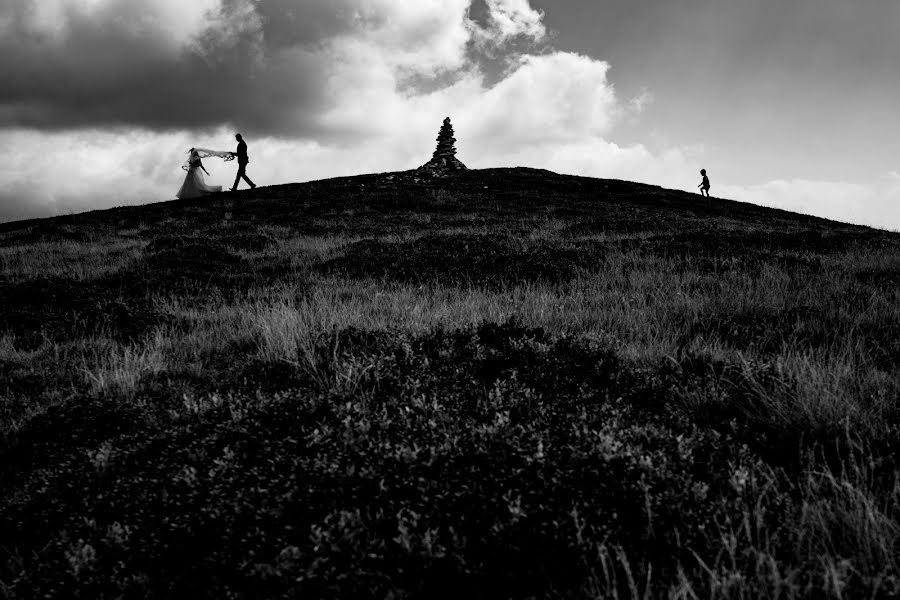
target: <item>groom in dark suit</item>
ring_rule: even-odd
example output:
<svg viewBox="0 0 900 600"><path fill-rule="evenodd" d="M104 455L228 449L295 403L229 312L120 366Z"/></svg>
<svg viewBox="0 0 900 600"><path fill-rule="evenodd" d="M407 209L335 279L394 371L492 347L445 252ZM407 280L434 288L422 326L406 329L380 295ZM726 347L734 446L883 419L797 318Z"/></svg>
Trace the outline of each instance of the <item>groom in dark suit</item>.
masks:
<svg viewBox="0 0 900 600"><path fill-rule="evenodd" d="M249 161L247 150L247 145L243 140L242 136L239 132L235 137L238 142L237 151L232 155L236 156L238 163L238 169L235 181L231 191L236 191L240 180L242 178L250 185L251 189L255 188L257 186L246 176L246 166Z"/></svg>

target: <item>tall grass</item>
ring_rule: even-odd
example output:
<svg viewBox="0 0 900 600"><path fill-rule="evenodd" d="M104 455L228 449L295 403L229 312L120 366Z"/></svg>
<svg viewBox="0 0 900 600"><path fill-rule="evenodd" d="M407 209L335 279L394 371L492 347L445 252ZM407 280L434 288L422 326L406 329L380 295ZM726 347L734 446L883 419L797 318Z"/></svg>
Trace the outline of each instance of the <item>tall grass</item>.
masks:
<svg viewBox="0 0 900 600"><path fill-rule="evenodd" d="M296 360L327 333L349 327L419 333L439 327L453 329L486 321L501 322L511 318L555 334L584 336L613 341L622 355L645 365L696 354L735 365L727 377L684 392L684 402L692 406L721 402L739 380L750 401L746 409L755 418L796 429L836 424L848 418L857 423L876 423L889 408L900 386L897 372L875 367L877 350L865 324L900 324L900 305L892 302L893 289L867 296L860 308L854 273L867 269L890 268L900 260L896 254L872 258L854 251L828 259L824 272L801 278L786 268L766 265L756 274L734 269L711 275L683 263L634 250L610 252L597 270L557 284L526 283L489 290L477 287L444 287L437 283L416 285L380 280L359 280L308 273L309 266L338 252L356 238L299 238L282 241L262 262L288 256L299 279L268 287L260 287L230 301L215 293L187 300L181 296L157 295L154 308L182 323L177 330L160 330L143 344L95 355L93 389L105 389L115 381L128 387L139 381L142 373L166 368L162 365L197 364L223 348L247 348L247 357L270 362ZM728 328L733 315L747 315L747 330ZM807 311L780 323L777 319L794 306Z"/></svg>
<svg viewBox="0 0 900 600"><path fill-rule="evenodd" d="M116 394L123 398L128 398L134 395L144 377L161 373L168 367L164 352L164 345L169 342L162 331L157 331L153 336L139 343L126 345L114 343L101 339L92 347L93 356L86 357L83 369L85 378L93 392Z"/></svg>
<svg viewBox="0 0 900 600"><path fill-rule="evenodd" d="M711 274L679 259L644 253L638 249L610 251L596 269L561 283L522 283L489 290L478 287L445 287L437 283L417 285L375 279L361 280L311 273L312 264L336 255L361 238L340 236L284 238L267 251L254 253L260 264L287 260L298 279L256 288L229 300L214 291L187 300L180 295L157 294L153 301L155 309L179 321L178 329L162 328L142 342L120 344L112 351L105 340L87 361L91 390L133 389L145 374L160 372L173 365L192 365L202 371L204 360L225 348L247 348L248 357L270 362L294 360L329 332L344 328L422 332L438 327L453 329L486 321L501 322L514 317L527 325L560 335L578 335L613 341L622 355L645 365L697 355L734 364L727 378L709 381L684 393L686 406L717 404L734 391L736 379L752 401L745 408L753 417L791 428L821 427L848 419L857 423L878 423L890 410L900 384L896 370L881 368L880 347L871 335L873 327L900 326L900 310L894 286L868 291L860 297L859 273L894 273L900 266L900 254L890 250L877 256L852 249L826 257L822 272L808 275L768 264L755 273L737 268ZM140 256L142 242L123 241L99 246L71 242L3 248L4 274L11 281L33 278L36 273L90 280L117 269ZM563 222L548 218L531 233L532 240L559 235ZM806 310L784 321L779 318L795 306ZM6 335L3 347L11 354L14 338ZM732 323L734 315L745 316L744 322Z"/></svg>
<svg viewBox="0 0 900 600"><path fill-rule="evenodd" d="M79 281L91 280L121 270L139 259L146 242L135 240L125 240L113 238L106 238L91 242L64 241L0 246L0 277L10 282L17 282L42 277L59 277Z"/></svg>

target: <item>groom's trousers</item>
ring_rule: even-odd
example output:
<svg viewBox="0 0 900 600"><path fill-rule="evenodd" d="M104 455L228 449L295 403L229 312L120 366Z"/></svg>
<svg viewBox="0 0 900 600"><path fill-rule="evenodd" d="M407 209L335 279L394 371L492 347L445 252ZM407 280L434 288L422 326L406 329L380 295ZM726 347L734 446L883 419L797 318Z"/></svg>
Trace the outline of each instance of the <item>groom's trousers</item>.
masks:
<svg viewBox="0 0 900 600"><path fill-rule="evenodd" d="M234 184L231 190L236 190L240 180L243 178L246 183L250 185L252 189L256 187L254 183L247 177L246 172L246 167L247 163L239 163L239 166Z"/></svg>

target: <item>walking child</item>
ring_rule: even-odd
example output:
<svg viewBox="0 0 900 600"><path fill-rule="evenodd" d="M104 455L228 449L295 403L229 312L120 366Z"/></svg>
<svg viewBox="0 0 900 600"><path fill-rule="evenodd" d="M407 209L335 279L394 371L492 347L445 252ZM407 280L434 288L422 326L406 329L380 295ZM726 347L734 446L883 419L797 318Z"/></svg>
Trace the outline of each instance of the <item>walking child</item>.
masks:
<svg viewBox="0 0 900 600"><path fill-rule="evenodd" d="M702 176L702 182L698 186L701 190L701 195L706 195L704 196L709 197L710 182L705 169L701 169L700 173Z"/></svg>

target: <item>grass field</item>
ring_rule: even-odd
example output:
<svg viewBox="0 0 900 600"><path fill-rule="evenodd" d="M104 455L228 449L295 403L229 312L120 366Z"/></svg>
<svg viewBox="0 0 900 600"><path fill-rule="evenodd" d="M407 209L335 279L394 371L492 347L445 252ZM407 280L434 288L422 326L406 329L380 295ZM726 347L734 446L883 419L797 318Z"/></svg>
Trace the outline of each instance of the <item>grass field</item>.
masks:
<svg viewBox="0 0 900 600"><path fill-rule="evenodd" d="M760 207L625 182L571 177L530 169L496 169L425 181L407 173L360 176L0 226L0 597L407 598L889 598L900 595L900 408L900 235Z"/></svg>

